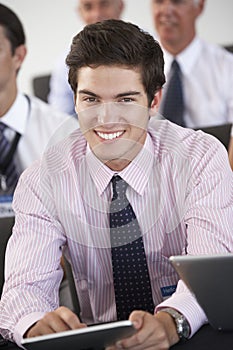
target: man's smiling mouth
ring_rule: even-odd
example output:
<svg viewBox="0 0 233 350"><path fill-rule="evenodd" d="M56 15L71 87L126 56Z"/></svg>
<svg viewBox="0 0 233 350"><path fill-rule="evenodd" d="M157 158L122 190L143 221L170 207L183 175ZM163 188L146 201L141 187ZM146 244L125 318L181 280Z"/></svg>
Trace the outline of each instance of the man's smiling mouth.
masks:
<svg viewBox="0 0 233 350"><path fill-rule="evenodd" d="M123 135L124 131L123 129L123 131L111 132L113 133L108 132L108 133L96 131L96 133L101 139L106 140L113 140L118 138Z"/></svg>

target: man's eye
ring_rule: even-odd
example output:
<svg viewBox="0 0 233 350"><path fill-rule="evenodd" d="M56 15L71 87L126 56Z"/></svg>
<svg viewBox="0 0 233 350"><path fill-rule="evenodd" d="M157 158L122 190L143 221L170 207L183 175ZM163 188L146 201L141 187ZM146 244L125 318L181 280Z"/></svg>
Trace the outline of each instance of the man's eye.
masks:
<svg viewBox="0 0 233 350"><path fill-rule="evenodd" d="M96 101L96 98L94 97L88 97L83 100L86 102L87 102L91 103Z"/></svg>
<svg viewBox="0 0 233 350"><path fill-rule="evenodd" d="M124 97L126 98L122 98L120 102L127 102L127 103L135 101L133 99L129 97Z"/></svg>
<svg viewBox="0 0 233 350"><path fill-rule="evenodd" d="M92 6L89 4L85 4L82 6L84 11L91 11L92 10Z"/></svg>

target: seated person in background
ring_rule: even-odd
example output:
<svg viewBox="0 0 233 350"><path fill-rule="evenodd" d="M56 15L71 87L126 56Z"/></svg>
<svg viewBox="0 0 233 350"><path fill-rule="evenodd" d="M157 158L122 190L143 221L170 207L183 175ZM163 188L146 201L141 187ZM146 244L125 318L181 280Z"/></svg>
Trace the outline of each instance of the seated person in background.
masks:
<svg viewBox="0 0 233 350"><path fill-rule="evenodd" d="M66 114L59 111L35 97L26 95L19 91L17 85L17 78L21 67L26 56L27 50L25 42L25 34L22 24L19 19L13 11L0 3L0 42L1 46L0 65L0 122L2 126L4 136L11 142L15 138L15 134L19 134L19 139L13 156L18 174L19 174L35 160L40 157L58 127L62 129L59 138L67 136L73 130L78 127L78 123L75 118L71 118ZM0 155L0 165L4 161L2 152ZM0 170L0 176L4 175Z"/></svg>
<svg viewBox="0 0 233 350"><path fill-rule="evenodd" d="M233 96L232 92L233 80L233 55L220 46L214 45L206 42L197 35L196 26L199 17L203 11L205 0L151 0L153 20L158 37L164 52L166 83L164 87L164 92L159 111L164 117L180 125L195 128L219 125L229 123L233 123ZM182 100L183 105L176 111L175 100L171 108L169 103L171 93L169 94L170 89L169 85L174 81L176 76L181 80L181 86L180 97L176 98ZM175 59L179 66L172 63Z"/></svg>
<svg viewBox="0 0 233 350"><path fill-rule="evenodd" d="M15 186L21 173L38 158L40 157L48 144L56 142L66 136L78 127L78 121L48 105L35 97L26 95L19 91L17 85L17 78L27 52L25 41L25 35L22 23L14 12L9 8L0 3L0 216L14 216L14 212L11 208L11 202ZM0 220L0 231L1 229L1 218Z"/></svg>
<svg viewBox="0 0 233 350"><path fill-rule="evenodd" d="M170 255L187 254L207 254L229 252L233 251L233 174L230 168L225 148L211 137L199 131L183 128L166 120L159 120L156 116L165 80L163 54L159 45L153 37L135 25L118 20L108 20L86 26L73 40L67 62L69 69L69 82L74 92L80 127L64 140L47 150L42 159L26 170L20 179L15 192L14 205L16 220L12 235L7 247L6 259L7 263L5 288L0 304L0 334L20 344L23 337L29 337L83 327L87 324L104 322L129 318L135 325L138 334L120 341L117 347L140 350L168 348L183 338L188 339L208 320L192 294L180 280L169 262ZM59 307L58 290L62 275L60 261L62 250L72 265L81 311L82 322L69 308ZM177 328L175 321L182 316L182 322Z"/></svg>
<svg viewBox="0 0 233 350"><path fill-rule="evenodd" d="M50 83L50 91L48 97L48 102L60 110L71 115L75 114L75 108L73 94L72 90L68 82L68 70L65 61L68 51L68 50L59 57L57 61L54 69L51 76ZM77 0L77 13L85 24L89 24L108 19L119 19L123 10L124 6L123 0Z"/></svg>
<svg viewBox="0 0 233 350"><path fill-rule="evenodd" d="M224 48L228 51L232 53L233 53L233 45L225 45Z"/></svg>

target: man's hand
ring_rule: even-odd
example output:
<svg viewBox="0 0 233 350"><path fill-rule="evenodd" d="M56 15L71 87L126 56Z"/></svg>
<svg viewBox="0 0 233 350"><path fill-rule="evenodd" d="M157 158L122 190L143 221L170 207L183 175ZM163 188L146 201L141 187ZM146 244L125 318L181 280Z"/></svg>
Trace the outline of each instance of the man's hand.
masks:
<svg viewBox="0 0 233 350"><path fill-rule="evenodd" d="M25 333L24 338L34 337L37 336L54 333L60 332L68 330L82 328L86 327L86 324L81 323L78 317L72 311L65 307L60 307L54 311L48 313L41 319L29 328L29 330Z"/></svg>
<svg viewBox="0 0 233 350"><path fill-rule="evenodd" d="M122 340L118 342L112 347L108 347L107 350L126 349L144 350L169 349L173 345L179 341L179 339L174 322L171 316L167 313L163 312L153 315L143 311L133 311L129 318L133 323L136 329L137 329L137 333L130 337Z"/></svg>

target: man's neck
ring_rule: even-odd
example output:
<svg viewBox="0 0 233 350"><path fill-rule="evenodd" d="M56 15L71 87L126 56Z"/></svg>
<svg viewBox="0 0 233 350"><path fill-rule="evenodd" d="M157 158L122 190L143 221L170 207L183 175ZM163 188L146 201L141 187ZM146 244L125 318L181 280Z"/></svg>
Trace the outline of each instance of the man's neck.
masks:
<svg viewBox="0 0 233 350"><path fill-rule="evenodd" d="M173 56L176 56L185 50L191 43L195 37L195 33L193 33L192 37L188 38L190 39L186 41L181 43L177 42L178 43L170 42L165 42L161 40L161 44L164 49Z"/></svg>
<svg viewBox="0 0 233 350"><path fill-rule="evenodd" d="M6 114L13 104L17 96L17 89L14 89L13 93L10 93L10 94L6 91L0 92L0 118L4 116Z"/></svg>

